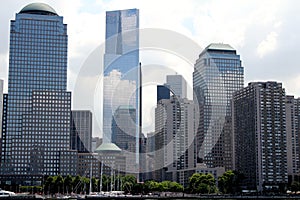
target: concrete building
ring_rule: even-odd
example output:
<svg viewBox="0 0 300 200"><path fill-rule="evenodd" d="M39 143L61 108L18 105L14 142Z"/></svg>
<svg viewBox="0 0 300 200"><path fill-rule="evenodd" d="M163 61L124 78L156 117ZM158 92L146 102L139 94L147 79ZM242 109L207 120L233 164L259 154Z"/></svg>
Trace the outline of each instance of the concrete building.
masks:
<svg viewBox="0 0 300 200"><path fill-rule="evenodd" d="M286 106L286 134L287 140L286 138L287 144L287 171L289 179L289 184L293 181L297 181L299 180L300 170L300 157L299 159L300 153L299 139L300 129L299 125L300 115L300 99L295 99L294 96L286 96L285 102Z"/></svg>
<svg viewBox="0 0 300 200"><path fill-rule="evenodd" d="M193 79L193 87L195 104L199 105L199 121L197 133L197 163L205 163L209 167L225 167L226 170L232 169L232 148L231 111L230 103L234 92L244 87L244 70L241 63L240 57L235 50L229 44L209 44L200 54L194 66Z"/></svg>
<svg viewBox="0 0 300 200"><path fill-rule="evenodd" d="M4 84L3 80L0 79L0 122L2 122L3 108L3 88ZM2 136L2 123L0 123L0 139Z"/></svg>
<svg viewBox="0 0 300 200"><path fill-rule="evenodd" d="M154 152L155 160L155 164L154 166L155 170L154 179L158 181L169 180L176 181L185 186L187 185L189 174L183 172L189 169L194 169L196 164L196 151L194 139L195 135L195 122L194 124L195 116L195 109L193 101L172 96L170 99L163 99L159 101L155 110L155 154Z"/></svg>
<svg viewBox="0 0 300 200"><path fill-rule="evenodd" d="M71 149L76 150L79 152L92 152L92 129L93 131L92 122L92 115L91 111L85 110L73 110L71 114Z"/></svg>
<svg viewBox="0 0 300 200"><path fill-rule="evenodd" d="M244 189L262 191L273 190L277 190L286 185L288 181L287 166L287 143L286 120L286 104L285 91L282 87L282 83L272 82L254 82L234 94L232 103L233 107L232 119L233 121L234 145L234 168L245 176L243 180Z"/></svg>

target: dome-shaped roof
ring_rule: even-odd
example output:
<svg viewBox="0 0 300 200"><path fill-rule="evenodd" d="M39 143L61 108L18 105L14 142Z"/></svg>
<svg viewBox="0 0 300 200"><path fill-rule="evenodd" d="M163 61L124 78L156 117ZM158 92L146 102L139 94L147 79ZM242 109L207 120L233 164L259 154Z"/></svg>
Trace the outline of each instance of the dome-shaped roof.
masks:
<svg viewBox="0 0 300 200"><path fill-rule="evenodd" d="M107 151L120 152L122 151L118 146L113 143L103 143L94 151L98 153L101 152Z"/></svg>
<svg viewBox="0 0 300 200"><path fill-rule="evenodd" d="M57 15L56 11L50 6L44 3L32 3L27 5L18 13L27 13L32 14L49 15Z"/></svg>

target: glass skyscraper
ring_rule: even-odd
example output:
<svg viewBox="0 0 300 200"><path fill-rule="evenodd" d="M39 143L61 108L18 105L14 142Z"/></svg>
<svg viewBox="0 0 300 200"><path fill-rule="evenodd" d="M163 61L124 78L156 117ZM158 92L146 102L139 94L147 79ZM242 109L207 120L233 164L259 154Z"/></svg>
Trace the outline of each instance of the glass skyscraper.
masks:
<svg viewBox="0 0 300 200"><path fill-rule="evenodd" d="M242 88L244 83L244 70L241 64L240 56L236 54L236 50L227 44L211 44L205 48L199 56L194 67L193 80L194 99L199 106L199 124L197 132L197 144L198 162L204 162L209 167L225 167L225 169L232 169L232 155L231 110L231 106L230 106L233 93L234 92Z"/></svg>
<svg viewBox="0 0 300 200"><path fill-rule="evenodd" d="M130 105L135 111L135 118L131 120L135 126L135 133L126 133L130 135L134 135L136 142L135 152L136 154L136 165L139 161L138 156L139 147L140 121L140 88L139 90L140 82L139 46L139 9L130 9L124 10L110 11L106 12L106 40L105 44L103 89L103 143L111 142L112 132L113 117L117 109L121 106L129 107Z"/></svg>
<svg viewBox="0 0 300 200"><path fill-rule="evenodd" d="M33 3L24 7L20 12L16 14L16 19L11 21L10 32L9 65L8 90L6 113L6 126L3 130L3 153L1 158L2 162L2 174L24 175L29 174L41 175L42 174L53 175L63 173L61 167L66 165L62 165L57 161L62 159L62 155L68 155L69 145L70 137L71 93L66 91L67 87L67 50L68 46L67 25L63 23L63 17L59 16L53 8L46 4L40 3Z"/></svg>

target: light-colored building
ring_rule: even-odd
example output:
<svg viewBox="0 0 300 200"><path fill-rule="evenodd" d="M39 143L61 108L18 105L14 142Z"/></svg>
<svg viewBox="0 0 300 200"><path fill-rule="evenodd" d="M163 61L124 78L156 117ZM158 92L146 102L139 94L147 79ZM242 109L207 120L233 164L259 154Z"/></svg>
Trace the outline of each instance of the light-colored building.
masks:
<svg viewBox="0 0 300 200"><path fill-rule="evenodd" d="M154 166L156 171L153 178L158 181L169 180L178 182L186 186L188 181L189 175L185 173L181 173L182 171L195 168L196 162L196 151L194 138L195 136L195 107L193 101L186 99L179 98L173 95L170 99L163 99L158 102L155 111L155 164Z"/></svg>
<svg viewBox="0 0 300 200"><path fill-rule="evenodd" d="M166 84L169 88L173 94L181 98L187 98L187 83L183 76L181 75L167 75L167 80Z"/></svg>
<svg viewBox="0 0 300 200"><path fill-rule="evenodd" d="M299 134L300 129L299 125L300 115L300 99L295 99L294 96L286 96L285 102L286 106L286 134L287 140L286 138L287 144L287 170L290 182L294 181L295 180L299 180L295 177L298 176L299 178L300 172L300 157L299 159L300 153L299 139L300 133Z"/></svg>

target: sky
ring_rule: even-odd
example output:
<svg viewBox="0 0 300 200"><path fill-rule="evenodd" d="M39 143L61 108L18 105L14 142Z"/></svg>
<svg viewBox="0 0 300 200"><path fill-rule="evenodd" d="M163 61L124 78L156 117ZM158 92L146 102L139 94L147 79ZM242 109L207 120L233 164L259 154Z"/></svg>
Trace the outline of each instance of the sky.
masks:
<svg viewBox="0 0 300 200"><path fill-rule="evenodd" d="M138 8L140 12L140 28L146 29L144 35L152 41L175 45L165 49L164 44L159 44L157 48L145 48L141 50L141 61L142 65L144 94L143 99L143 133L154 131L154 116L156 85L164 83L166 74L182 74L187 80L189 87L189 97L191 98L192 79L193 65L197 57L205 47L211 43L226 43L231 45L241 57L242 63L245 70L245 85L252 81L277 81L282 82L287 94L300 98L300 69L299 58L300 34L300 1L294 0L283 1L277 0L188 0L184 1L174 0L60 0L40 0L39 2L47 3L56 10L59 15L64 17L64 23L68 25L69 46L68 51L68 90L73 92L73 109L88 109L93 111L94 121L94 136L101 136L101 80L100 71L97 67L97 63L102 61L101 56L105 35L105 12L111 10ZM26 5L37 1L25 0L2 0L0 10L0 79L4 79L4 91L7 91L8 65L9 32L10 20L14 19L16 14ZM181 55L187 51L193 55L188 59ZM164 38L164 30L169 31ZM156 34L152 34L151 29L154 29ZM189 43L188 47L182 44ZM79 75L86 78L80 79ZM183 51L176 52L174 49Z"/></svg>

